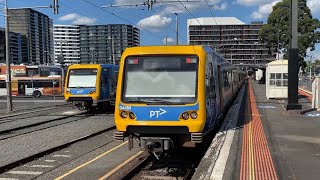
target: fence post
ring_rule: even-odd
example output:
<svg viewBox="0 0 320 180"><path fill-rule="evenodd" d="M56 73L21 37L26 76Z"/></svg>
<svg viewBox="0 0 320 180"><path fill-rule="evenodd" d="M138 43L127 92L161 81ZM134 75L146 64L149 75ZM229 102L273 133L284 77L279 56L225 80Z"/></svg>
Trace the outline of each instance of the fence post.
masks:
<svg viewBox="0 0 320 180"><path fill-rule="evenodd" d="M316 77L315 78L312 83L312 108L318 110L319 108L319 82L320 84L319 79L320 78Z"/></svg>

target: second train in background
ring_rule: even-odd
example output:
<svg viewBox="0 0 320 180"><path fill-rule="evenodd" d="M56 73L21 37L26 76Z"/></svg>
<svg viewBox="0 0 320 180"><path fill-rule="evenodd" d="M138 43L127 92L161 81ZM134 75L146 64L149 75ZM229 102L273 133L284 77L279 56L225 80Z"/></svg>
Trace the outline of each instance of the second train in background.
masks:
<svg viewBox="0 0 320 180"><path fill-rule="evenodd" d="M116 88L118 72L118 65L102 64L81 64L77 65L73 65L69 66L66 80L65 85L64 96L66 102L72 103L81 110L91 111L97 108L105 109L110 110L114 104L115 100L116 92Z"/></svg>

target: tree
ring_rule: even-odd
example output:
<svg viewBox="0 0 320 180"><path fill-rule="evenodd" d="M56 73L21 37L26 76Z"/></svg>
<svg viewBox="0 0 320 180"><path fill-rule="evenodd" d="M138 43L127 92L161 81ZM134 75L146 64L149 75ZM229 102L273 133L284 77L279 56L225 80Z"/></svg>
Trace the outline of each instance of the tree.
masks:
<svg viewBox="0 0 320 180"><path fill-rule="evenodd" d="M263 25L260 34L260 38L262 42L267 44L272 50L279 51L278 47L281 48L289 49L290 29L290 0L284 0L275 5L272 12L268 18L267 24ZM306 4L306 0L299 0L298 21L298 37L299 59L299 63L302 68L304 68L305 63L303 63L307 48L311 47L311 50L314 50L315 43L318 43L320 39L320 32L315 31L320 28L320 24L319 19L313 18L310 10ZM288 57L287 53L284 57Z"/></svg>

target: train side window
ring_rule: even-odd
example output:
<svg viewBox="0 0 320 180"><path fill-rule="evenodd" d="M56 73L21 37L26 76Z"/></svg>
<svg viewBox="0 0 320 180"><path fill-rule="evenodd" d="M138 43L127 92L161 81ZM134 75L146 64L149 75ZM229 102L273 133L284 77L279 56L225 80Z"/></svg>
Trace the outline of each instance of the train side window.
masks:
<svg viewBox="0 0 320 180"><path fill-rule="evenodd" d="M211 63L209 63L209 66L206 73L206 83L208 94L210 98L214 98L216 97L215 94L215 80L213 74L213 64Z"/></svg>
<svg viewBox="0 0 320 180"><path fill-rule="evenodd" d="M6 88L6 82L4 81L0 81L0 88Z"/></svg>
<svg viewBox="0 0 320 180"><path fill-rule="evenodd" d="M59 87L59 82L52 82L54 83L54 87Z"/></svg>
<svg viewBox="0 0 320 180"><path fill-rule="evenodd" d="M111 78L111 86L110 84L111 88L110 86L111 90L111 93L114 94L116 90L117 76L115 75L114 74Z"/></svg>

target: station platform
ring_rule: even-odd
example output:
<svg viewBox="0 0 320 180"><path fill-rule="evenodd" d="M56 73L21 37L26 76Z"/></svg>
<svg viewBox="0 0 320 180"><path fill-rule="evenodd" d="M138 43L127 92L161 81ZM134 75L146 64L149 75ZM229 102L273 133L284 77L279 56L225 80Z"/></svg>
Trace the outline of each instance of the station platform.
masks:
<svg viewBox="0 0 320 180"><path fill-rule="evenodd" d="M299 102L303 107L302 111L288 113L285 108L285 100L267 99L265 93L265 85L251 80L238 96L235 102L239 108L239 114L233 113L227 120L213 140L208 150L199 165L192 179L248 179L252 180L259 179L319 179L320 175L319 169L320 165L320 112L311 109L311 105L310 96L306 93L299 96Z"/></svg>

